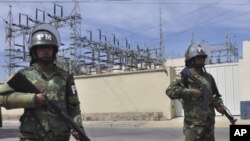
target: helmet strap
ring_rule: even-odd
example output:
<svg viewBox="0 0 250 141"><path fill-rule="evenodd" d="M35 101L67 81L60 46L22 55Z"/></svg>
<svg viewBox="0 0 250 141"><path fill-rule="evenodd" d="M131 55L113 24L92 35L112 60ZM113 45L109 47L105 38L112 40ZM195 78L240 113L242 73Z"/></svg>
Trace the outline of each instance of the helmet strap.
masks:
<svg viewBox="0 0 250 141"><path fill-rule="evenodd" d="M54 62L54 60L56 59L47 57L43 57L41 58L36 58L36 62L38 62L42 63L46 65L48 65Z"/></svg>
<svg viewBox="0 0 250 141"><path fill-rule="evenodd" d="M36 48L32 49L30 53L31 59L31 63L29 64L37 63L35 62L40 62L46 65L48 65L54 62L56 59L57 50L54 50L54 53L52 57L44 57L38 58L36 53L35 49Z"/></svg>
<svg viewBox="0 0 250 141"><path fill-rule="evenodd" d="M195 64L193 57L191 60L190 58L190 60L185 62L186 66L190 68L202 68L206 65L204 64Z"/></svg>

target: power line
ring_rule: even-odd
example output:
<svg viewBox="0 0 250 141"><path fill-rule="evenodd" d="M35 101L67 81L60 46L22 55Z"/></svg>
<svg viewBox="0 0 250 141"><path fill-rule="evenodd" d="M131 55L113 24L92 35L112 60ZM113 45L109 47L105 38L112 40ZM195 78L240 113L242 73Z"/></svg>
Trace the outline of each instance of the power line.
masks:
<svg viewBox="0 0 250 141"><path fill-rule="evenodd" d="M42 2L42 1L39 0L39 2L42 6L45 11L47 11L47 9Z"/></svg>
<svg viewBox="0 0 250 141"><path fill-rule="evenodd" d="M184 13L183 15L176 17L164 22L161 23L164 24L165 24L181 18L185 16L190 15L193 13L204 9L207 8L211 7L221 2L223 0L220 0L216 2L211 4L210 2L210 4L196 9L187 13ZM149 28L142 30L138 32L135 32L129 35L124 37L124 38L128 38L140 33L142 33L149 30L156 28L158 28L158 24L157 26L153 26ZM156 40L155 38L154 40Z"/></svg>
<svg viewBox="0 0 250 141"><path fill-rule="evenodd" d="M156 49L144 49L137 46L137 49L131 49L129 44L126 41L126 49L121 47L115 35L113 37L113 42L105 40L105 43L101 38L101 30L99 30L99 41L92 40L92 31L90 31L90 39L87 39L87 37L83 37L79 34L80 32L78 24L81 19L81 15L77 11L71 12L71 16L63 16L63 6L54 3L54 15L46 14L51 19L45 22L53 25L58 28L65 27L69 27L70 33L68 35L70 39L69 46L62 49L62 55L58 57L58 62L59 66L64 68L69 71L75 74L83 74L102 73L108 73L114 70L123 71L132 71L144 69L154 69L162 67L162 63L157 54L159 54ZM6 45L6 52L12 55L8 55L7 67L11 70L9 73L13 72L15 68L19 67L23 67L26 65L18 65L22 62L27 62L28 60L25 49L27 46L26 41L26 37L31 31L34 26L38 23L43 23L44 21L30 19L27 14L20 14L31 21L32 21L32 25L27 23L23 25L19 23L20 24L11 24L10 30L11 34L14 25L16 27L15 32L17 36L13 36L9 34L5 37L10 37L11 41L13 38L13 43L15 43L16 38L22 36L23 42L17 43L19 44L13 44L13 49ZM60 9L61 14L57 15L55 11L57 11L56 8ZM45 11L43 11L43 17L45 17ZM76 6L75 4L74 8L74 9L79 6ZM23 50L18 49L22 47Z"/></svg>
<svg viewBox="0 0 250 141"><path fill-rule="evenodd" d="M235 16L223 19L213 22L208 23L205 25L211 25L222 22L230 20L236 18L238 18L245 15L250 14L250 12L243 12L245 13L241 13Z"/></svg>
<svg viewBox="0 0 250 141"><path fill-rule="evenodd" d="M110 4L139 4L137 5L149 4L153 5L154 4L159 5L157 4L172 5L203 5L212 4L209 2L144 2L137 2L130 0L97 0L93 1L89 0L78 0L79 3L93 3ZM59 1L55 0L51 1L41 1L41 2L34 0L24 0L20 1L6 0L2 0L0 3L7 3L11 2L22 3L74 3L70 0L63 0ZM250 4L234 3L221 3L218 5L250 5Z"/></svg>
<svg viewBox="0 0 250 141"><path fill-rule="evenodd" d="M15 3L18 8L19 9L23 12L21 13L25 13L23 9L19 7L19 6L16 1L14 1L14 5Z"/></svg>
<svg viewBox="0 0 250 141"><path fill-rule="evenodd" d="M1 15L0 18L4 21L6 21Z"/></svg>
<svg viewBox="0 0 250 141"><path fill-rule="evenodd" d="M237 5L237 6L223 12L216 15L211 18L204 21L195 25L192 27L186 29L182 31L176 33L171 36L176 36L182 34L195 28L200 27L206 25L216 24L218 22L211 22L210 21L222 16L227 14L231 12L235 9L245 5L248 3L249 3L249 1L244 3L243 3L239 5ZM155 42L157 41L154 41L158 39L153 39L152 42L153 45L154 43ZM223 21L218 21L221 22ZM209 24L206 23L208 23L209 21Z"/></svg>

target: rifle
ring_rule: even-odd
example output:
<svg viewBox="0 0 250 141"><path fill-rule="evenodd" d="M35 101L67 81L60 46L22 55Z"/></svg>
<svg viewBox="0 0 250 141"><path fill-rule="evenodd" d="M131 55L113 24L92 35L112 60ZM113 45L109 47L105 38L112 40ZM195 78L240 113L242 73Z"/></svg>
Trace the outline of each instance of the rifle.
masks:
<svg viewBox="0 0 250 141"><path fill-rule="evenodd" d="M234 119L234 118L228 109L228 108L223 105L224 109L223 112L228 119L232 125L236 125L235 124L237 120L238 119Z"/></svg>
<svg viewBox="0 0 250 141"><path fill-rule="evenodd" d="M192 80L197 84L199 89L202 89L203 93L204 91L203 100L198 103L201 107L205 108L209 106L209 105L212 101L213 100L213 96L212 92L208 89L206 85L204 84L198 79L192 75L188 68L186 68L180 73L185 77L190 78ZM224 107L224 108L223 112L228 119L233 126L237 120L238 119L234 119L234 118L228 109L224 105L220 105Z"/></svg>
<svg viewBox="0 0 250 141"><path fill-rule="evenodd" d="M79 132L78 133L80 137L80 141L91 141L88 137L83 131L71 118L69 114L64 111L61 110L56 104L51 101L49 101L48 98L45 102L46 106L52 109L68 126L70 128L77 132ZM16 91L18 92L31 93L37 93L35 94L41 93L39 89L34 86L24 75L19 72L20 73L15 74L7 83Z"/></svg>
<svg viewBox="0 0 250 141"><path fill-rule="evenodd" d="M198 88L202 90L203 94L201 98L197 100L199 101L196 103L202 107L202 108L206 109L208 106L209 108L209 106L213 99L213 94L211 94L210 90L209 90L205 84L204 84L198 79L192 75L188 68L186 68L181 72L182 76L183 76L190 79L195 82L196 85L197 83Z"/></svg>

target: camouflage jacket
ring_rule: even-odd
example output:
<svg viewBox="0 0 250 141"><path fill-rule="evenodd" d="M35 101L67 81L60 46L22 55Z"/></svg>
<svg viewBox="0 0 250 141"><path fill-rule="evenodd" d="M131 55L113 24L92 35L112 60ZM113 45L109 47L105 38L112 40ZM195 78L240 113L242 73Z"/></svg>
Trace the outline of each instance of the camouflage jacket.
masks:
<svg viewBox="0 0 250 141"><path fill-rule="evenodd" d="M214 111L215 106L218 106L218 104L222 104L222 101L221 96L218 91L215 81L211 74L204 72L200 74L196 73L194 69L191 68L190 70L193 75L204 83L207 87L214 95L213 99L211 103L208 107L204 109L204 108L197 104L197 99L193 98L192 95L191 89L198 89L198 86L191 80L187 78L181 77L179 76L174 79L169 86L166 91L166 94L172 99L179 99L181 100L184 111L184 124L187 126L197 125L201 125L214 124L215 120L214 118L215 116L215 109Z"/></svg>
<svg viewBox="0 0 250 141"><path fill-rule="evenodd" d="M0 104L8 109L19 108L25 108L25 112L20 119L21 124L19 128L20 130L19 136L22 138L45 138L49 140L55 139L59 139L63 136L69 137L70 134L69 129L64 121L59 117L50 109L46 107L36 107L35 96L33 93L25 93L15 92L12 88L8 87L7 83L1 87L0 91L0 95L2 95L2 98L0 98ZM33 64L32 66L19 71L24 75L42 92L46 94L49 100L53 102L63 110L68 112L74 121L81 127L82 127L81 111L79 105L80 103L78 97L77 92L75 88L73 77L63 70L54 65L49 66L47 70L40 70L37 64Z"/></svg>

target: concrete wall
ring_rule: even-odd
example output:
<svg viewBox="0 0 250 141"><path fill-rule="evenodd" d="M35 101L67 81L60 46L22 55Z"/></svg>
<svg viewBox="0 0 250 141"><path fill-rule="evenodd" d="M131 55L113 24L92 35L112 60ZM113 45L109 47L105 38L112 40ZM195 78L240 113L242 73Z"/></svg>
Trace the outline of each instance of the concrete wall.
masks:
<svg viewBox="0 0 250 141"><path fill-rule="evenodd" d="M180 67L185 66L185 58L176 58L174 59L168 59L165 64L167 67Z"/></svg>
<svg viewBox="0 0 250 141"><path fill-rule="evenodd" d="M151 116L149 115L144 115L147 113L162 113L162 115L151 115L152 116L163 116L168 119L172 118L172 108L170 99L165 95L165 91L170 82L171 77L169 71L170 73L170 68L168 68L167 71L163 70L146 71L123 73L118 73L107 75L85 76L81 76L75 77L75 80L80 99L81 99L81 108L84 114L90 116L90 118L95 118L93 114L96 116L99 114L101 115L112 116L119 114L119 116L131 116L131 118L137 118L136 115L147 116Z"/></svg>
<svg viewBox="0 0 250 141"><path fill-rule="evenodd" d="M79 76L75 77L75 81L79 96L81 104L81 109L85 120L152 120L171 119L174 115L174 111L172 107L172 101L165 95L165 91L170 82L173 77L174 72L173 69L167 68L163 70L156 70L133 72L113 73L115 74L103 75ZM6 110L2 107L4 118L16 118L22 113L23 109L11 110Z"/></svg>
<svg viewBox="0 0 250 141"><path fill-rule="evenodd" d="M243 44L243 57L239 62L239 76L240 92L240 101L250 101L250 93L249 95L250 89L250 84L249 86L250 78L250 41L244 41Z"/></svg>

